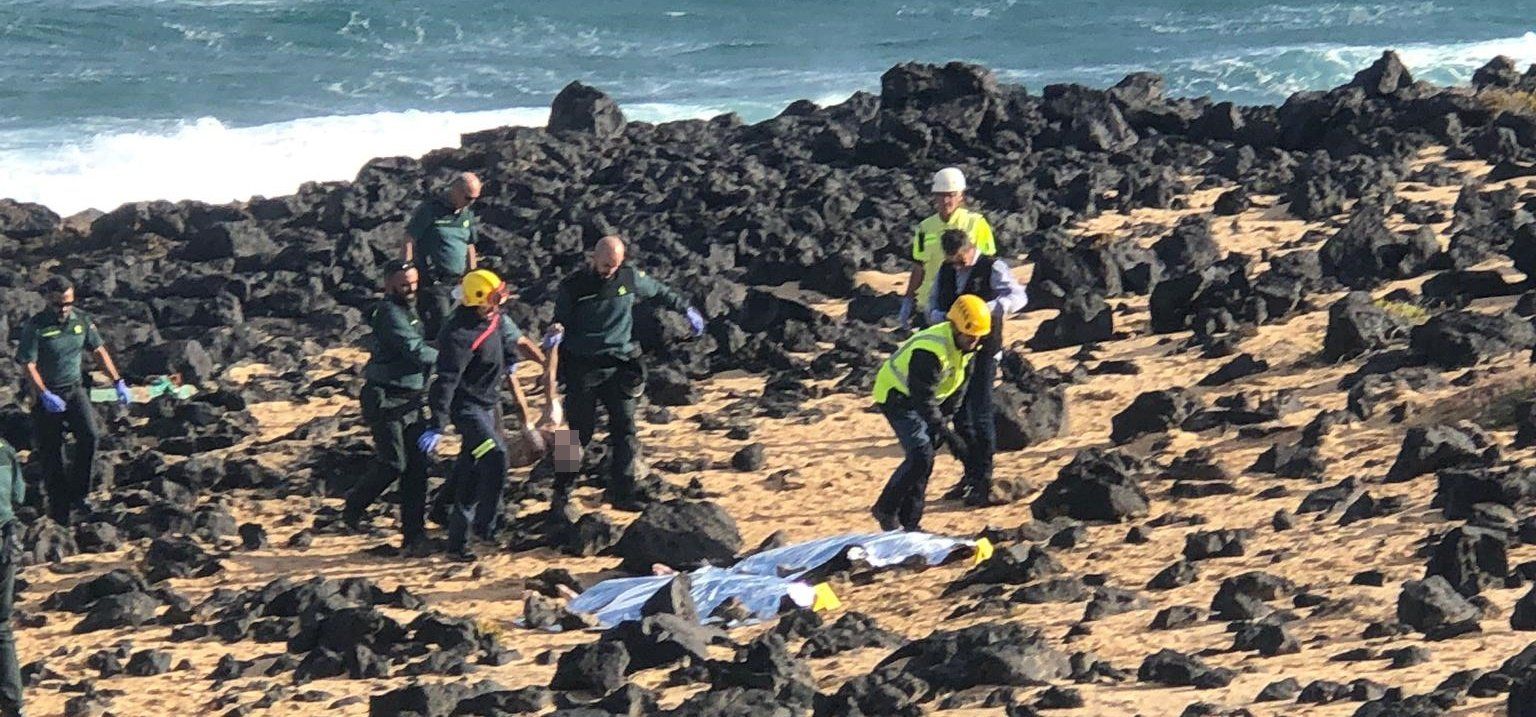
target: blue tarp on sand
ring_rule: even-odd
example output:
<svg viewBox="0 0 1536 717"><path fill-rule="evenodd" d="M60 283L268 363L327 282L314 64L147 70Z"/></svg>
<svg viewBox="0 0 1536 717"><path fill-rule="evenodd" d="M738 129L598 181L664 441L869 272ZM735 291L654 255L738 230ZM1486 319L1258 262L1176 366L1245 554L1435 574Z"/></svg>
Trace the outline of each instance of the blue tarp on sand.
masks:
<svg viewBox="0 0 1536 717"><path fill-rule="evenodd" d="M971 551L978 548L978 541L929 534L894 531L880 534L858 533L824 538L771 550L746 558L729 568L705 567L687 574L692 582L692 596L700 615L707 616L728 599L736 598L752 616L750 622L768 620L777 615L785 596L804 607L812 607L817 589L802 578L840 556L877 568L893 566L918 557L927 565L940 565L960 550ZM600 630L628 620L639 620L642 604L673 580L671 575L611 579L593 586L570 602L568 611L595 616Z"/></svg>

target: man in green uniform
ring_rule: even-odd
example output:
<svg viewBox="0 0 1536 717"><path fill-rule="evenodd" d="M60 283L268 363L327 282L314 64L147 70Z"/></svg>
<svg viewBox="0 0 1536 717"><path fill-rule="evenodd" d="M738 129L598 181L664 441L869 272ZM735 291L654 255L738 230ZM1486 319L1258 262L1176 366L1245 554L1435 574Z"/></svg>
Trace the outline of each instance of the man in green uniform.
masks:
<svg viewBox="0 0 1536 717"><path fill-rule="evenodd" d="M21 506L25 499L25 485L21 465L14 448L4 440L0 440L0 717L20 717L23 713L23 689L11 620L14 606L15 558L22 528L15 516L15 509Z"/></svg>
<svg viewBox="0 0 1536 717"><path fill-rule="evenodd" d="M635 489L638 446L634 413L646 382L646 372L632 334L634 309L637 302L656 298L674 310L685 313L696 337L705 331L704 317L675 291L638 270L624 265L625 245L620 236L603 237L590 254L587 266L560 282L556 298L553 332L545 348L561 347L562 359L558 367L566 386L566 411L571 427L577 431L583 446L589 445L595 431L598 403L603 405L608 413L611 472L604 497L617 508L640 509ZM557 506L569 498L570 480L555 486Z"/></svg>
<svg viewBox="0 0 1536 717"><path fill-rule="evenodd" d="M68 278L54 275L40 289L51 306L22 325L18 357L25 367L36 396L33 412L33 433L38 458L44 472L43 480L50 516L61 524L69 524L72 511L89 512L88 497L94 486L94 461L99 439L97 418L84 385L81 358L84 351L93 351L113 382L120 403L127 405L132 398L99 334L96 325L86 313L74 308L75 289ZM75 438L74 452L65 472L64 433L67 429Z"/></svg>
<svg viewBox="0 0 1536 717"><path fill-rule="evenodd" d="M342 518L354 530L362 528L366 510L391 483L400 480L402 552L415 558L428 552L424 521L427 484L427 460L415 444L428 425L425 406L427 377L437 357L437 350L427 345L414 304L418 290L419 272L411 263L401 262L390 266L384 282L384 298L374 305L369 316L374 346L364 370L365 382L361 394L362 413L375 442L375 463L371 472L348 493Z"/></svg>
<svg viewBox="0 0 1536 717"><path fill-rule="evenodd" d="M481 192L481 181L475 174L466 172L456 176L444 194L428 199L418 207L407 226L407 239L404 249L404 260L417 264L421 273L421 287L418 294L417 307L424 326L424 335L435 340L445 319L454 307L453 291L463 275L476 268L477 219L470 207L478 200Z"/></svg>
<svg viewBox="0 0 1536 717"><path fill-rule="evenodd" d="M914 263L898 318L899 325L905 329L914 317L923 325L935 280L946 257L942 247L942 235L948 229L959 229L966 232L982 256L994 256L997 252L991 227L982 216L964 207L966 183L963 173L956 167L947 167L936 173L932 179L931 188L935 212L920 223L914 236L911 256Z"/></svg>

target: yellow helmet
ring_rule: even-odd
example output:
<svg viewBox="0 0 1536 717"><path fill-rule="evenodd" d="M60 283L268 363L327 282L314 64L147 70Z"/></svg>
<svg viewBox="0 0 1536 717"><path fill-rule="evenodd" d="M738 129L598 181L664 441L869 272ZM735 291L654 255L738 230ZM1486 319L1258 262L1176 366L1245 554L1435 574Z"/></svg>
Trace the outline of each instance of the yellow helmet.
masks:
<svg viewBox="0 0 1536 717"><path fill-rule="evenodd" d="M491 305L500 305L507 297L507 288L505 284L494 272L483 269L477 269L466 274L461 281L460 292L462 296L462 302L465 306L476 307Z"/></svg>
<svg viewBox="0 0 1536 717"><path fill-rule="evenodd" d="M992 320L991 313L982 299L976 295L967 294L958 297L949 310L946 316L954 325L959 332L974 337L981 337L990 333Z"/></svg>

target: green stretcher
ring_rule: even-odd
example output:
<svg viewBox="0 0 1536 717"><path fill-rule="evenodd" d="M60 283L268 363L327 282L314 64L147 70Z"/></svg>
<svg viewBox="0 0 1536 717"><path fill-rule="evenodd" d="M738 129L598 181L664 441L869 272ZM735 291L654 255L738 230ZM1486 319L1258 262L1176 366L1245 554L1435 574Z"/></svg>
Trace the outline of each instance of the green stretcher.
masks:
<svg viewBox="0 0 1536 717"><path fill-rule="evenodd" d="M178 400L184 400L195 394L198 389L189 385L177 385L168 377L161 376L154 378L148 386L130 387L130 392L135 402L147 402L162 395L169 394ZM98 403L115 403L118 399L115 389L111 387L105 388L94 388L90 390L90 401Z"/></svg>

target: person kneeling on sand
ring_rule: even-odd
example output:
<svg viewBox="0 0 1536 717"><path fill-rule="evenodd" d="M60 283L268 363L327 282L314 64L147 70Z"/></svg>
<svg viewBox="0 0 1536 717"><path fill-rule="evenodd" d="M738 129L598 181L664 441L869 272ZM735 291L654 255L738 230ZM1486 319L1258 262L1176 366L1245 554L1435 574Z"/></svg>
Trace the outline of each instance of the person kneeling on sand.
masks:
<svg viewBox="0 0 1536 717"><path fill-rule="evenodd" d="M959 297L951 306L944 321L914 334L879 368L874 387L874 399L894 431L904 453L904 459L886 484L871 512L883 530L918 531L924 508L926 488L933 469L936 444L941 440L947 442L958 456L967 456L968 448L962 438L951 428L944 409L954 403L965 385L973 359L992 329L992 315L984 300L968 293Z"/></svg>

